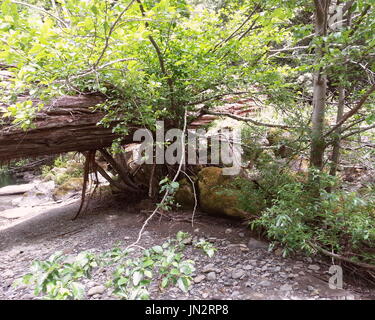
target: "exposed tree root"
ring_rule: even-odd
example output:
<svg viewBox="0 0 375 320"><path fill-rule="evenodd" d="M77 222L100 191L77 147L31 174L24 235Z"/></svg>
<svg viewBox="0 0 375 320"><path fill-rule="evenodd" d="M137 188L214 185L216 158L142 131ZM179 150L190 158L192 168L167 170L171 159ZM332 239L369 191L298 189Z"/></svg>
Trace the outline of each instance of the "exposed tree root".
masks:
<svg viewBox="0 0 375 320"><path fill-rule="evenodd" d="M81 212L83 208L85 201L87 187L87 183L88 185L90 179L89 178L90 171L95 171L96 168L95 163L95 158L96 150L91 150L90 152L89 150L85 156L86 158L84 166L84 177L82 189L81 202L80 206L76 214L73 218L72 220L73 220L77 219ZM92 170L89 169L94 169Z"/></svg>

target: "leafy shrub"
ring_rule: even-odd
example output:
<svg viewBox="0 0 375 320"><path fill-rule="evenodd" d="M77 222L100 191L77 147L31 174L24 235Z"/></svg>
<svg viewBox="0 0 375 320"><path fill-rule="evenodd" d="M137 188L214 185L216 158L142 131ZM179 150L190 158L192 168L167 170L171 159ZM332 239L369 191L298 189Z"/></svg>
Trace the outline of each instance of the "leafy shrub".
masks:
<svg viewBox="0 0 375 320"><path fill-rule="evenodd" d="M269 238L285 246L284 255L292 251L301 250L311 253L315 251L314 247L317 245L342 254L350 253L358 255L375 245L375 202L374 197L359 197L357 193L351 193L340 190L329 194L324 187L336 183L326 175L322 175L320 195L319 201L311 196L308 191L308 185L300 182L289 182L279 187L276 198L272 200L272 206L264 210L259 218L251 223L252 227L262 227L266 229L266 233ZM366 260L375 261L375 257L366 254Z"/></svg>
<svg viewBox="0 0 375 320"><path fill-rule="evenodd" d="M62 155L56 158L52 166L42 166L42 176L46 179L53 180L57 185L61 185L71 178L77 178L83 176L83 169L81 165L73 159L72 154ZM61 172L57 169L63 169Z"/></svg>
<svg viewBox="0 0 375 320"><path fill-rule="evenodd" d="M84 297L84 286L78 281L85 277L89 277L94 267L98 266L97 258L93 253L87 252L82 252L75 258L73 262L67 262L67 257L64 256L62 252L58 251L52 255L45 261L34 261L30 269L31 272L24 276L15 283L16 285L22 282L26 284L34 286L34 294L38 296L43 293L45 299L55 299L59 300L72 299L80 299Z"/></svg>
<svg viewBox="0 0 375 320"><path fill-rule="evenodd" d="M273 200L276 198L280 188L286 184L295 182L296 178L285 168L274 162L269 162L267 156L258 158L258 168L259 172L258 177L254 178L254 180L250 180L246 178L239 177L235 179L228 190L228 192L232 192L236 195L243 210L250 213L255 216L260 216L265 209L273 205Z"/></svg>
<svg viewBox="0 0 375 320"><path fill-rule="evenodd" d="M134 248L121 249L119 246L100 254L85 251L80 253L75 257L68 257L59 252L54 253L47 261L33 261L30 272L16 281L15 285L23 283L34 287L34 293L37 297L41 295L46 299L57 299L61 300L72 299L81 299L85 297L85 288L81 282L82 278L90 278L94 268L101 266L113 266L112 278L107 281L106 286L113 288L113 293L122 299L150 299L149 287L153 281L158 281L161 291L170 286L175 286L187 293L192 282L190 277L195 270L195 262L184 257L185 244L191 242L191 236L187 233L179 231L174 239L170 239L161 245L156 245L151 248L142 250L140 256L130 256ZM203 250L209 257L213 256L216 250L211 243L201 239L193 245Z"/></svg>

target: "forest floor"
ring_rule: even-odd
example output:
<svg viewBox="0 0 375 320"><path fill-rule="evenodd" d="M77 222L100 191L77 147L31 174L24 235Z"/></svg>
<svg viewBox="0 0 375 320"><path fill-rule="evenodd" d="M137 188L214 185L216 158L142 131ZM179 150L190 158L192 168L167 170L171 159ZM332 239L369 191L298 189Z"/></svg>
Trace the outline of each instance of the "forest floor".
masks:
<svg viewBox="0 0 375 320"><path fill-rule="evenodd" d="M199 238L205 238L212 242L218 250L213 259L189 245L186 251L186 257L196 261L196 270L194 276L194 283L188 293L183 293L180 289L172 287L161 293L156 284L151 290L151 299L158 299L278 299L375 299L375 290L349 280L344 273L344 289L330 289L328 283L330 262L317 256L312 258L299 256L283 258L278 250L271 252L267 250L268 244L255 238L246 226L239 222L196 213L193 226L188 221L192 212L178 212L170 214L174 219L158 218L150 223L140 243L144 248L160 244L181 230ZM84 250L91 250L96 252L112 249L120 240L124 247L135 240L147 214L132 205L125 205L124 201L99 199L92 201L87 211L75 221L71 220L79 205L79 198L57 204L41 206L16 219L0 219L0 299L37 299L32 293L32 289L24 285L17 287L12 286L13 281L26 273L34 259L46 259L54 252L60 250L67 254L74 254ZM106 268L100 268L94 273L92 278L84 281L88 294L87 299L116 299L111 290L103 286L111 272Z"/></svg>

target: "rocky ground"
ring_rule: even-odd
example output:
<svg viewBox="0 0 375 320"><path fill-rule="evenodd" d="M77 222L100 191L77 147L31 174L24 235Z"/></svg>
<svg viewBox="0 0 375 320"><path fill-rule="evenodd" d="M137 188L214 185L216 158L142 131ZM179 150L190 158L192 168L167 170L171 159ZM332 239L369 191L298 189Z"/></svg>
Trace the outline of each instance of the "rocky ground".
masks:
<svg viewBox="0 0 375 320"><path fill-rule="evenodd" d="M193 237L204 238L212 242L218 250L214 257L210 258L191 246L186 249L186 257L196 261L196 271L194 277L194 283L187 295L175 287L160 293L157 287L152 287L152 299L331 299L375 299L375 290L355 284L344 275L344 288L333 290L329 288L328 283L330 263L320 257L305 258L296 256L283 259L279 250L267 251L268 243L258 240L241 222L196 214L194 227L184 218L190 218L192 212L180 212L172 214L173 219L158 219L152 221L140 243L144 247L161 244L169 237L174 237L179 230L191 233ZM27 272L32 261L36 259L46 259L58 249L67 254L74 254L84 250L101 251L110 249L120 240L124 247L135 240L147 214L137 206L129 205L123 200L110 200L100 197L92 202L85 214L75 221L71 221L79 205L78 193L73 198L67 199L60 203L41 203L17 208L19 214L0 216L0 299L36 299L28 286L13 287L12 282ZM103 285L110 274L110 269L100 268L93 275L92 279L84 281L88 299L116 299L110 290Z"/></svg>

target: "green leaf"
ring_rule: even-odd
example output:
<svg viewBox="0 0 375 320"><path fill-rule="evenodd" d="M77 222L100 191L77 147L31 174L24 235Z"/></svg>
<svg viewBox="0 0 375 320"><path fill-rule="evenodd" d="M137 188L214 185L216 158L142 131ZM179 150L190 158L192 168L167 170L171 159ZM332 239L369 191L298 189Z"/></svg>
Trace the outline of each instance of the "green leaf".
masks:
<svg viewBox="0 0 375 320"><path fill-rule="evenodd" d="M188 292L189 287L190 283L190 282L187 278L183 277L182 277L178 279L177 282L178 287L184 292Z"/></svg>
<svg viewBox="0 0 375 320"><path fill-rule="evenodd" d="M166 277L164 278L163 279L161 285L162 288L168 287L167 286L169 282L169 279Z"/></svg>
<svg viewBox="0 0 375 320"><path fill-rule="evenodd" d="M152 247L152 250L157 253L159 254L163 253L163 248L162 247L158 245L159 246L156 246Z"/></svg>

